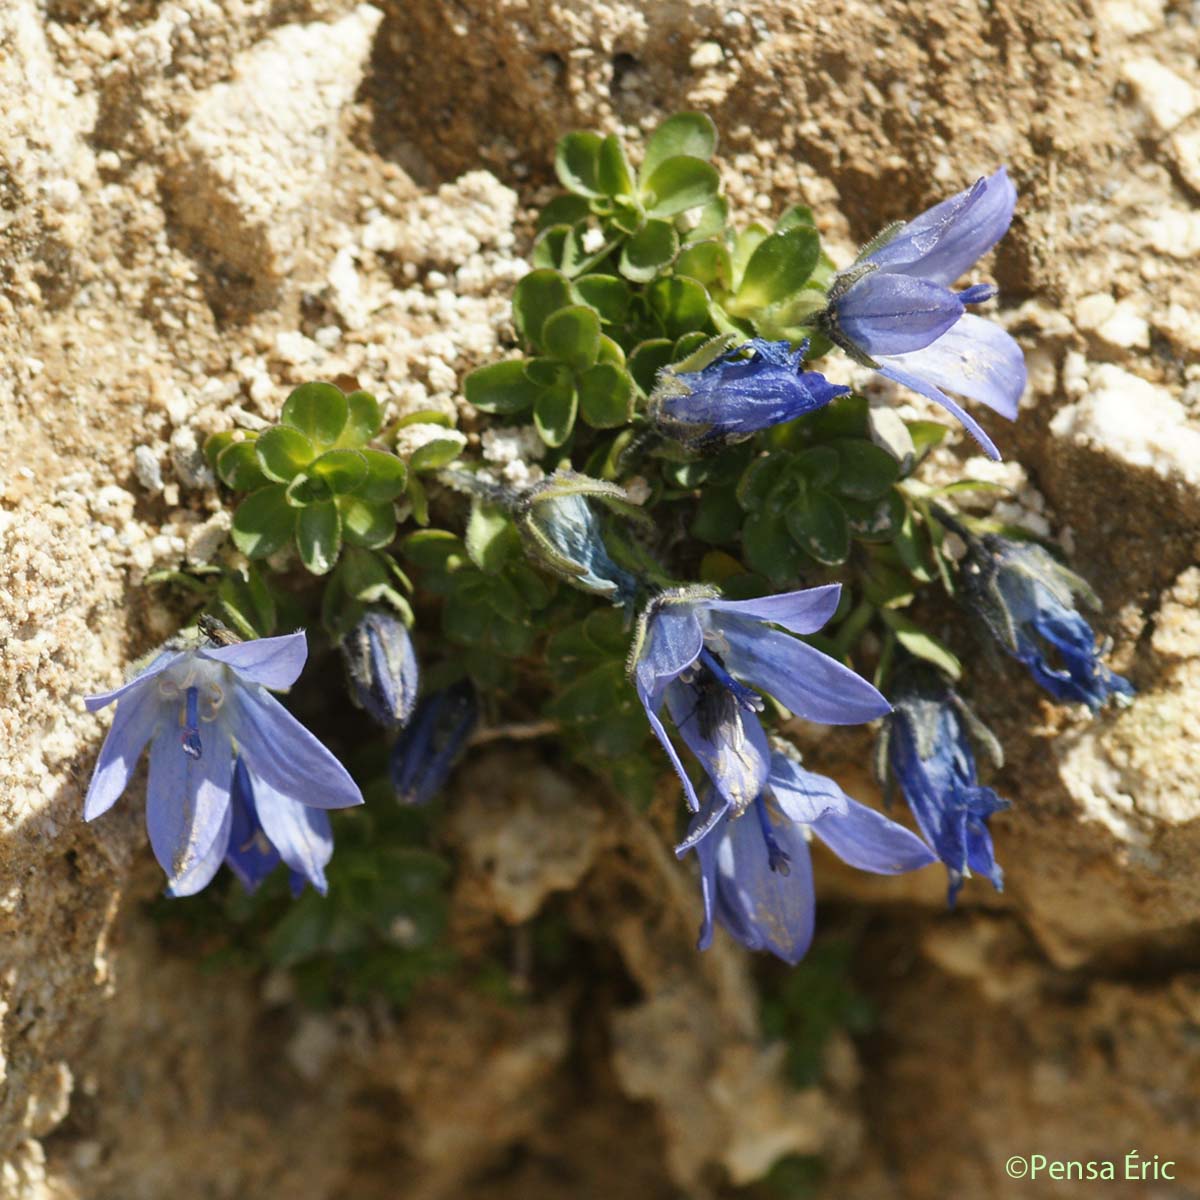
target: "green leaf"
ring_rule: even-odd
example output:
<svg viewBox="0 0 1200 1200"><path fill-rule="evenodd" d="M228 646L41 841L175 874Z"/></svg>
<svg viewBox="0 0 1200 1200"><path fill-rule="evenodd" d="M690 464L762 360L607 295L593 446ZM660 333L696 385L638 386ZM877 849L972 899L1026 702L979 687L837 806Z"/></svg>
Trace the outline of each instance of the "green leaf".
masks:
<svg viewBox="0 0 1200 1200"><path fill-rule="evenodd" d="M820 246L817 231L810 226L795 226L785 232L771 234L756 247L748 261L735 298L725 306L733 316L747 317L782 301L803 288L817 263Z"/></svg>
<svg viewBox="0 0 1200 1200"><path fill-rule="evenodd" d="M600 334L600 318L593 308L585 305L572 305L557 311L547 318L543 326L541 339L547 354L567 364L576 370L582 370L593 365L598 357Z"/></svg>
<svg viewBox="0 0 1200 1200"><path fill-rule="evenodd" d="M580 276L574 281L576 289L584 302L596 310L605 325L622 325L627 318L631 299L630 289L624 281L616 276L596 274Z"/></svg>
<svg viewBox="0 0 1200 1200"><path fill-rule="evenodd" d="M396 524L395 505L391 502L374 502L366 500L357 495L338 495L336 502L341 518L342 533L349 544L371 549L378 549L390 543L395 536Z"/></svg>
<svg viewBox="0 0 1200 1200"><path fill-rule="evenodd" d="M902 647L911 654L932 664L942 671L954 681L961 679L962 665L953 652L937 638L923 630L910 619L894 609L883 609L880 613L881 618L894 632Z"/></svg>
<svg viewBox="0 0 1200 1200"><path fill-rule="evenodd" d="M790 454L775 452L757 457L750 463L739 479L736 489L736 498L743 509L750 512L758 511L765 506L768 496L778 485L793 475L794 461Z"/></svg>
<svg viewBox="0 0 1200 1200"><path fill-rule="evenodd" d="M883 543L892 539L903 524L906 512L904 500L895 489L891 489L881 497L871 501L863 501L844 497L841 502L849 520L851 532L856 539L874 543Z"/></svg>
<svg viewBox="0 0 1200 1200"><path fill-rule="evenodd" d="M576 419L578 404L576 390L572 387L564 388L555 387L542 390L536 400L534 410L534 423L542 439L548 446L555 447L561 446L571 434Z"/></svg>
<svg viewBox="0 0 1200 1200"><path fill-rule="evenodd" d="M328 573L334 566L341 548L342 532L342 523L337 504L332 499L308 505L300 512L296 529L296 538L302 562L310 573L321 575Z"/></svg>
<svg viewBox="0 0 1200 1200"><path fill-rule="evenodd" d="M700 211L697 222L688 235L694 241L701 241L708 238L721 237L725 234L729 212L728 202L724 196L718 195L709 200Z"/></svg>
<svg viewBox="0 0 1200 1200"><path fill-rule="evenodd" d="M454 418L442 410L432 409L419 409L408 413L394 422L393 429L398 430L416 424L429 424L440 425L447 428L453 428L455 424Z"/></svg>
<svg viewBox="0 0 1200 1200"><path fill-rule="evenodd" d="M245 491L252 491L262 486L268 481L263 472L256 453L256 439L231 443L221 450L216 459L216 470L220 479L234 490Z"/></svg>
<svg viewBox="0 0 1200 1200"><path fill-rule="evenodd" d="M206 438L203 449L206 461L213 472L217 473L217 461L221 452L238 440L238 434L232 430L225 430L210 435Z"/></svg>
<svg viewBox="0 0 1200 1200"><path fill-rule="evenodd" d="M448 531L437 529L428 529L414 532L406 536L400 545L405 556L420 568L450 573L457 570L467 562L469 557L464 542L456 535Z"/></svg>
<svg viewBox="0 0 1200 1200"><path fill-rule="evenodd" d="M919 420L907 422L909 433L912 438L916 455L918 459L941 442L950 432L948 427L938 422Z"/></svg>
<svg viewBox="0 0 1200 1200"><path fill-rule="evenodd" d="M552 199L540 213L537 222L537 228L540 232L557 225L571 226L589 216L590 206L587 198L574 194L560 194Z"/></svg>
<svg viewBox="0 0 1200 1200"><path fill-rule="evenodd" d="M255 452L264 475L273 482L288 483L314 459L314 447L306 436L290 426L279 425L266 430L255 442Z"/></svg>
<svg viewBox="0 0 1200 1200"><path fill-rule="evenodd" d="M593 428L613 428L627 423L633 416L635 391L633 381L629 374L619 366L607 363L598 363L580 376L578 389L580 414L585 422Z"/></svg>
<svg viewBox="0 0 1200 1200"><path fill-rule="evenodd" d="M729 249L721 241L709 240L690 244L681 253L675 263L675 269L678 274L692 277L709 288L714 286L726 291L732 284L733 268Z"/></svg>
<svg viewBox="0 0 1200 1200"><path fill-rule="evenodd" d="M775 232L782 233L799 226L815 227L815 219L812 209L805 205L795 205L784 212L777 222Z"/></svg>
<svg viewBox="0 0 1200 1200"><path fill-rule="evenodd" d="M665 162L674 157L685 156L703 160L711 159L717 144L717 130L713 121L705 114L697 112L682 112L665 119L647 140L640 174L643 179L647 179Z"/></svg>
<svg viewBox="0 0 1200 1200"><path fill-rule="evenodd" d="M510 622L522 622L528 617L528 609L517 587L506 576L497 574L489 577L483 595L486 602L497 615Z"/></svg>
<svg viewBox="0 0 1200 1200"><path fill-rule="evenodd" d="M672 362L673 341L669 339L662 338L644 341L638 344L631 353L628 360L628 371L643 393L648 395L656 384L658 372Z"/></svg>
<svg viewBox="0 0 1200 1200"><path fill-rule="evenodd" d="M804 563L804 556L791 535L783 518L756 512L747 519L742 530L742 543L746 562L754 570L778 584L794 580Z"/></svg>
<svg viewBox="0 0 1200 1200"><path fill-rule="evenodd" d="M275 630L277 619L277 609L271 592L258 569L252 563L246 570L224 574L217 590L217 599L223 613L245 638L272 636Z"/></svg>
<svg viewBox="0 0 1200 1200"><path fill-rule="evenodd" d="M651 307L660 318L669 337L678 338L689 332L709 330L710 326L708 309L709 297L703 286L694 280L679 276L659 278L647 289L646 295Z"/></svg>
<svg viewBox="0 0 1200 1200"><path fill-rule="evenodd" d="M603 193L600 184L599 157L603 140L597 133L580 131L567 134L557 144L555 158L555 169L559 180L568 191L588 196L599 196Z"/></svg>
<svg viewBox="0 0 1200 1200"><path fill-rule="evenodd" d="M252 559L265 558L289 544L295 527L296 513L285 501L283 485L273 484L259 489L242 501L235 513L232 524L232 537L238 549Z"/></svg>
<svg viewBox="0 0 1200 1200"><path fill-rule="evenodd" d="M633 196L634 190L632 174L621 141L614 135L610 134L604 138L599 149L597 160L597 177L601 192L608 196Z"/></svg>
<svg viewBox="0 0 1200 1200"><path fill-rule="evenodd" d="M899 464L887 451L869 441L858 439L838 439L831 444L839 459L838 475L832 489L838 494L852 499L867 500L877 499L888 491L899 477Z"/></svg>
<svg viewBox="0 0 1200 1200"><path fill-rule="evenodd" d="M534 403L538 392L537 386L530 381L525 372L525 360L509 360L483 366L469 373L464 380L464 394L469 403L482 412L500 415L509 415L524 411Z"/></svg>
<svg viewBox="0 0 1200 1200"><path fill-rule="evenodd" d="M496 574L520 546L520 539L514 526L504 509L475 500L472 505L465 538L468 554L477 567L487 574Z"/></svg>
<svg viewBox="0 0 1200 1200"><path fill-rule="evenodd" d="M641 186L649 217L669 217L705 204L718 194L720 184L719 173L711 164L698 158L682 155L669 158L658 164Z"/></svg>
<svg viewBox="0 0 1200 1200"><path fill-rule="evenodd" d="M338 446L355 449L361 448L379 433L382 423L382 412L375 398L367 391L359 390L347 395L348 416L346 424L338 440Z"/></svg>
<svg viewBox="0 0 1200 1200"><path fill-rule="evenodd" d="M631 238L625 243L622 249L619 268L622 275L635 282L643 283L648 282L673 261L679 249L679 237L672 224L663 220L651 219Z"/></svg>
<svg viewBox="0 0 1200 1200"><path fill-rule="evenodd" d="M465 444L459 439L439 438L426 443L413 452L409 461L409 466L414 472L438 470L446 466L460 455Z"/></svg>
<svg viewBox="0 0 1200 1200"><path fill-rule="evenodd" d="M840 460L836 450L827 445L818 445L799 452L795 458L797 466L809 483L819 488L827 488L838 475Z"/></svg>
<svg viewBox="0 0 1200 1200"><path fill-rule="evenodd" d="M533 345L541 347L543 327L548 317L562 308L574 303L574 297L569 280L560 271L541 269L526 274L516 285L512 301L514 321L518 333Z"/></svg>
<svg viewBox="0 0 1200 1200"><path fill-rule="evenodd" d="M751 224L737 235L734 245L732 256L735 278L740 280L744 274L748 262L759 245L770 235L770 231L763 225L757 222Z"/></svg>
<svg viewBox="0 0 1200 1200"><path fill-rule="evenodd" d="M835 565L845 561L849 553L850 535L846 514L837 500L826 492L813 488L809 488L788 507L786 514L787 528L798 544L817 561L829 565Z"/></svg>
<svg viewBox="0 0 1200 1200"><path fill-rule="evenodd" d="M691 534L699 540L714 545L730 543L735 539L742 524L744 515L737 501L734 489L730 488L707 487L702 491L691 526Z"/></svg>
<svg viewBox="0 0 1200 1200"><path fill-rule="evenodd" d="M322 481L332 494L348 494L357 490L367 478L368 470L366 455L362 451L346 449L335 449L326 452L311 463L307 469L309 476Z"/></svg>
<svg viewBox="0 0 1200 1200"><path fill-rule="evenodd" d="M395 455L387 452L370 449L359 451L366 462L366 476L354 490L354 494L359 498L370 503L393 501L405 491L407 476L407 469L403 461ZM453 443L457 449L458 443Z"/></svg>
<svg viewBox="0 0 1200 1200"><path fill-rule="evenodd" d="M625 354L619 343L606 335L602 334L600 338L598 362L610 364L617 367L624 368L625 364Z"/></svg>
<svg viewBox="0 0 1200 1200"><path fill-rule="evenodd" d="M347 423L349 408L346 396L333 383L311 382L297 386L284 402L281 418L282 423L295 429L306 435L318 450L332 447L338 439Z"/></svg>

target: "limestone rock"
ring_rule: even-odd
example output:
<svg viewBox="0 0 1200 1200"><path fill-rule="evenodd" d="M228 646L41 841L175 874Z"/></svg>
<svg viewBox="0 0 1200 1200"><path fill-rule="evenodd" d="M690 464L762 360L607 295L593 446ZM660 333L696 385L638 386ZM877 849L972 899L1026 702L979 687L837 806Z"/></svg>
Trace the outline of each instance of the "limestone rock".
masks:
<svg viewBox="0 0 1200 1200"><path fill-rule="evenodd" d="M284 26L235 60L230 82L217 84L200 95L180 137L178 165L169 182L180 222L194 232L220 261L266 290L276 288L293 263L310 199L317 190L330 186L329 171L341 113L354 96L362 80L375 31L383 17L379 10L364 3L339 22Z"/></svg>

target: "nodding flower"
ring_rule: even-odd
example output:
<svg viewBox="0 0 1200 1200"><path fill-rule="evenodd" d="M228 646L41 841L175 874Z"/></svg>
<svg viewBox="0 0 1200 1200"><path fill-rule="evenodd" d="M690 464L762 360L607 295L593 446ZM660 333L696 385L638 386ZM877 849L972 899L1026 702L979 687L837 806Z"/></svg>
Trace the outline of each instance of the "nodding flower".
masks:
<svg viewBox="0 0 1200 1200"><path fill-rule="evenodd" d="M150 745L146 816L152 849L168 878L168 895L188 896L204 888L231 854L236 863L251 826L294 873L325 891L324 867L333 851L326 810L362 804L360 790L336 758L267 691L288 688L300 674L308 655L305 634L301 633L226 645L204 638L197 645L170 644L129 682L113 691L85 698L90 712L116 702L116 712L85 797L84 816L90 822L105 813L123 793L144 748Z"/></svg>
<svg viewBox="0 0 1200 1200"><path fill-rule="evenodd" d="M873 240L850 268L835 277L826 308L817 321L818 328L856 361L933 400L956 417L994 460L1001 456L985 430L946 392L951 392L982 403L1008 419L1015 419L1027 379L1023 353L1014 339L996 324L967 311L967 307L991 299L996 289L980 283L954 293L949 287L1001 238L1010 225L1016 202L1016 191L1003 167L907 223L889 227Z"/></svg>
<svg viewBox="0 0 1200 1200"><path fill-rule="evenodd" d="M825 724L850 724L868 721L889 711L889 704L873 686L833 659L773 625L800 634L816 632L831 618L839 602L839 584L744 601L724 600L715 589L699 587L660 593L642 613L629 667L653 732L666 750L684 786L689 807L696 812L701 805L659 715L664 703L684 742L698 758L721 796L740 814L761 794L769 768L769 749L758 715L764 702L753 688L758 688L800 717Z"/></svg>

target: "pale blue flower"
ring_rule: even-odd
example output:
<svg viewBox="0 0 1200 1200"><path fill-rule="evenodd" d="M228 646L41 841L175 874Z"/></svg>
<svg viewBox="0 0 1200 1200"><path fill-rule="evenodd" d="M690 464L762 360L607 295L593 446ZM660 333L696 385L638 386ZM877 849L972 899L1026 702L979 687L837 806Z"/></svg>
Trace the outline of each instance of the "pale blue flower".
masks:
<svg viewBox="0 0 1200 1200"><path fill-rule="evenodd" d="M868 246L857 262L835 279L819 326L855 359L931 399L955 416L993 459L1000 457L995 445L975 420L945 393L952 392L984 404L1009 419L1015 419L1027 376L1023 355L1017 343L1000 327L965 310L994 296L995 288L978 284L955 294L949 287L1000 239L1010 226L1017 195L1004 167L895 230L888 230Z"/></svg>
<svg viewBox="0 0 1200 1200"><path fill-rule="evenodd" d="M111 692L85 698L91 712L116 702L117 709L85 799L84 817L90 821L105 813L125 790L141 752L149 742L150 760L146 815L152 849L168 877L168 894L191 895L206 886L230 851L236 809L232 801L235 753L244 766L253 796L254 821L239 803L239 827L245 831L247 821L260 830L290 868L323 889L322 869L331 849L327 825L309 818L306 810L340 808L363 803L358 787L334 756L265 689L287 689L301 673L307 654L305 635L300 633L230 645L202 644L194 648L167 648L130 682Z"/></svg>
<svg viewBox="0 0 1200 1200"><path fill-rule="evenodd" d="M866 722L889 711L889 705L876 689L842 664L773 625L800 634L816 632L829 620L838 605L839 584L744 601L726 601L713 589L695 588L663 593L651 602L641 619L630 670L653 731L666 750L683 783L690 809L697 810L700 802L659 716L664 703L682 738L702 764L721 795L740 812L761 793L767 777L769 752L758 714L763 704L754 687L769 695L797 716L827 725Z"/></svg>
<svg viewBox="0 0 1200 1200"><path fill-rule="evenodd" d="M704 811L694 818L688 839L677 849L680 854L694 849L699 861L704 915L698 946L703 950L712 944L714 924L720 923L736 940L752 950L766 950L793 965L803 958L813 938L815 903L809 841L814 836L851 866L874 873L895 874L923 867L936 860L929 848L913 833L875 811L849 798L832 780L804 769L787 754L772 752L764 789L741 814L714 790Z"/></svg>

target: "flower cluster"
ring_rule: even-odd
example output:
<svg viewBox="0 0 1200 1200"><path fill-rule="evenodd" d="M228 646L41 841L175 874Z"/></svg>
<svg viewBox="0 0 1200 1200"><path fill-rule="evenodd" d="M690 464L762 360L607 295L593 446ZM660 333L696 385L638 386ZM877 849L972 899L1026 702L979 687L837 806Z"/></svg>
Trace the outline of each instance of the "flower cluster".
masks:
<svg viewBox="0 0 1200 1200"><path fill-rule="evenodd" d="M717 130L702 113L679 113L650 134L636 170L617 137L577 132L561 140L555 166L564 190L541 215L528 273L513 290L511 353L464 376L461 431L444 411L390 411L367 393L312 381L293 390L270 428L222 431L205 445L216 479L237 498L230 545L208 570L167 574L205 597L197 635L169 643L126 686L86 702L118 707L84 804L88 821L112 806L148 744L147 827L172 897L200 892L224 863L250 892L283 863L300 898L267 940L394 980L398 937L436 936L438 918L408 911L451 873L430 827L456 762L478 740L555 736L555 753L611 781L633 810L652 797L664 750L683 787L676 853L699 870L704 948L719 925L744 946L796 963L813 939L812 838L858 869L889 875L943 862L952 904L971 875L1000 886L1004 799L981 776L978 748L1001 770L999 745L963 698L972 695L950 597L1055 700L1100 708L1133 696L1082 612L1096 597L1045 548L954 509L954 487L921 479L924 457L950 430L831 382L823 360L836 352L946 409L994 459L1000 451L961 399L1014 421L1027 380L1022 350L997 319L979 311L998 291L974 272L1012 224L1018 194L1004 167L876 237L841 271L823 248L816 218L799 204L768 225L736 226L713 163ZM802 766L787 737L793 719L829 725L878 724L877 767L906 797L913 830L846 795L835 781ZM317 653L315 670L341 656L350 705L333 704L328 727L364 787L270 693L289 689L308 658L304 623L334 654ZM344 827L334 871L331 810L359 804L373 801Z"/></svg>

